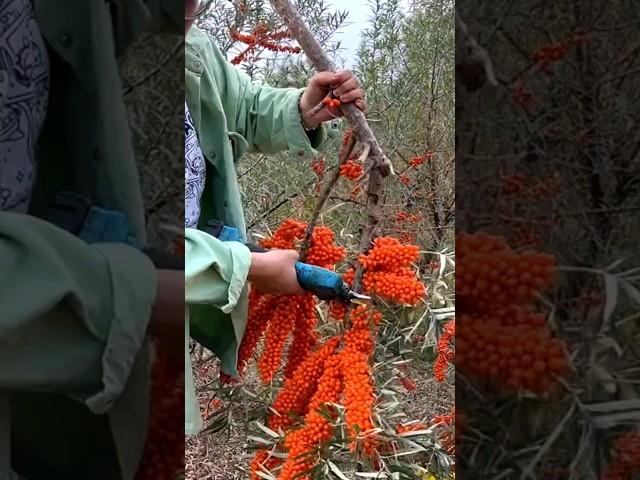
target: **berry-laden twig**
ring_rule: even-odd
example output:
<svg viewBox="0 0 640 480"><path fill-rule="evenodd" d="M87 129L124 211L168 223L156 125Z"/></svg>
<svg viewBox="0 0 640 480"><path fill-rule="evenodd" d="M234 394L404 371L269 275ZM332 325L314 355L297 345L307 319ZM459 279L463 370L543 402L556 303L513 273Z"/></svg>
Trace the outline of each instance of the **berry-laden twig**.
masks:
<svg viewBox="0 0 640 480"><path fill-rule="evenodd" d="M519 253L512 250L504 238L481 233L460 232L455 236L458 261L456 295L458 304L457 323L462 326L456 333L456 347L460 350L455 359L457 370L507 392L514 393L526 391L543 396L550 395L562 385L557 379L567 378L571 371L571 367L564 342L554 336L547 322L545 313L538 310L536 303L537 295L553 284L556 259L550 255L532 251Z"/></svg>
<svg viewBox="0 0 640 480"><path fill-rule="evenodd" d="M317 200L310 220L308 224L303 242L300 251L300 257L302 261L306 260L307 253L314 229L320 214L334 187L340 177L342 167L348 160L354 147L356 142L355 137L349 132L345 138L345 144L340 153L338 167L334 171L330 179L324 186Z"/></svg>
<svg viewBox="0 0 640 480"><path fill-rule="evenodd" d="M279 480L310 480L313 471L326 456L326 447L335 437L336 420L344 421L345 445L356 460L377 461L380 445L374 413L377 397L373 361L377 331L382 319L382 313L369 305L360 305L349 311L342 302L332 302L329 315L338 323L336 335L323 341L316 310L319 300L309 294L291 296L264 294L252 289L250 296L249 315L245 335L239 348L238 369L243 374L250 359L256 357L261 380L265 385L281 378L283 382L266 417L266 426L281 435L272 450L259 449L251 464L251 480L258 480L269 471ZM403 244L394 238L378 237L368 252L361 254L358 260L364 266L363 291L396 305L417 305L426 295L425 285L421 283L414 265L420 254L418 246ZM345 249L335 244L335 233L327 226L318 226L313 231L306 257L308 263L332 269L345 258ZM308 224L287 218L272 235L262 240L261 245L266 248L290 249L298 246L308 230ZM351 268L343 275L346 283L353 283L356 269ZM349 142L345 142L341 157L348 157Z"/></svg>
<svg viewBox="0 0 640 480"><path fill-rule="evenodd" d="M237 65L247 60L248 56L254 53L259 48L275 52L283 52L293 54L301 53L301 48L284 45L277 43L290 37L287 31L269 33L267 25L263 23L259 23L251 34L241 34L235 27L231 27L230 36L233 40L246 44L247 46L243 51L234 57L231 61L232 64Z"/></svg>
<svg viewBox="0 0 640 480"><path fill-rule="evenodd" d="M160 478L170 478L184 469L184 438L182 422L184 417L177 413L183 410L184 394L184 371L164 350L161 345L156 345L151 377L151 396L152 402L150 407L149 422L143 457L136 476L136 480L156 480Z"/></svg>
<svg viewBox="0 0 640 480"><path fill-rule="evenodd" d="M307 113L309 118L312 118L325 108L340 108L342 102L334 96L333 91L331 91L327 97L326 97L314 107Z"/></svg>
<svg viewBox="0 0 640 480"><path fill-rule="evenodd" d="M605 471L601 476L601 480L616 480L631 479L640 472L640 429L636 428L629 431L616 439L613 444L613 454L610 462Z"/></svg>
<svg viewBox="0 0 640 480"><path fill-rule="evenodd" d="M367 218L366 223L363 227L360 248L360 252L367 252L371 246L377 226L382 218L382 209L380 204L383 179L394 172L391 161L387 158L369 126L364 113L353 104L349 103L340 106L351 126L358 141L369 154L366 160L366 169L368 173L366 210ZM335 67L328 56L307 25L296 8L290 0L269 0L272 6L283 20L292 36L298 43L317 71L334 71ZM363 271L362 266L358 264L353 289L360 292Z"/></svg>

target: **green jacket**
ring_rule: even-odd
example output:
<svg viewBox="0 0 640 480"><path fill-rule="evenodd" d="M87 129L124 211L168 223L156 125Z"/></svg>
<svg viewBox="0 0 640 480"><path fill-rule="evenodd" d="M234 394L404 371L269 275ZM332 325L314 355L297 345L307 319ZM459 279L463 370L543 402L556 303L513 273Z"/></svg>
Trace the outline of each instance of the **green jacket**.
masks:
<svg viewBox="0 0 640 480"><path fill-rule="evenodd" d="M150 350L145 334L156 289L155 268L145 256L129 246L112 244L88 245L56 227L29 216L0 212L0 461L0 479L11 478L11 466L28 479L132 479L139 464L147 426ZM146 242L143 204L115 55L147 29L162 25L181 35L183 31L183 1L171 0L67 0L60 2L33 0L38 25L49 47L51 64L50 104L39 145L38 174L31 209L35 215L55 191L70 189L85 193L104 206L127 213L133 235L142 245Z"/></svg>
<svg viewBox="0 0 640 480"><path fill-rule="evenodd" d="M207 180L201 203L200 229L210 218L238 228L246 239L245 224L235 164L247 152L273 153L288 150L291 160L299 162L310 161L329 138L339 135L338 122L323 126L308 135L301 124L298 104L302 89L281 89L255 85L246 75L227 61L211 39L204 32L193 27L187 36L185 63L186 101L195 125L202 151L207 161ZM246 247L238 243L223 243L197 229L186 229L186 298L188 303L185 341L187 346L187 333L211 350L221 359L223 372L236 377L237 351L245 329L247 316L247 288L246 281L251 255ZM186 402L185 419L187 433L196 433L202 426L195 396L188 348L185 348Z"/></svg>

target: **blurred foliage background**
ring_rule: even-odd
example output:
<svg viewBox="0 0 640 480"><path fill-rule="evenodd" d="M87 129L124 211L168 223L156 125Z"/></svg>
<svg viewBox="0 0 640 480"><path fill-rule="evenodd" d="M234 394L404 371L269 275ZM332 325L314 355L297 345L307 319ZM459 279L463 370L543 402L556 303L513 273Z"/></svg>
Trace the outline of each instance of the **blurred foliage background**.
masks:
<svg viewBox="0 0 640 480"><path fill-rule="evenodd" d="M508 471L506 478L552 478L575 479L636 478L640 468L637 426L640 419L639 316L640 297L638 244L640 192L638 77L639 32L637 3L625 1L608 4L567 0L555 2L532 1L462 2L457 6L478 42L486 48L492 60L499 85L468 95L461 91L467 123L458 125L459 146L457 162L458 189L457 228L468 231L484 231L505 236L516 250L534 249L554 255L559 265L555 288L540 300L555 336L565 342L574 371L560 392L548 398L500 395L490 389L459 389L460 398L473 413L459 455L472 475L487 479ZM637 472L608 476L607 469L622 461L612 450L612 440L627 432L632 432L624 444L632 452Z"/></svg>

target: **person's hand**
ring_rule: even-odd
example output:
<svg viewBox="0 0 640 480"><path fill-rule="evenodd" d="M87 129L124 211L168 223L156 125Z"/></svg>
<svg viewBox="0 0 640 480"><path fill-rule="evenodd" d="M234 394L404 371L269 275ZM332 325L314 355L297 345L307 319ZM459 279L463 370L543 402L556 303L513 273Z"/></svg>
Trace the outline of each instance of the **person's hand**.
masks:
<svg viewBox="0 0 640 480"><path fill-rule="evenodd" d="M327 107L322 109L313 116L308 115L332 90L335 98L346 104L353 103L362 111L366 111L366 103L364 99L364 93L359 84L358 80L352 72L348 71L341 71L339 72L321 72L314 75L310 80L300 100L300 107L304 128L313 128L320 124L333 118L342 116L342 112L340 108Z"/></svg>
<svg viewBox="0 0 640 480"><path fill-rule="evenodd" d="M295 268L295 263L298 259L298 252L294 250L272 250L262 253L251 253L251 263L248 278L256 289L263 293L288 294L300 294L304 293L297 280L297 276Z"/></svg>

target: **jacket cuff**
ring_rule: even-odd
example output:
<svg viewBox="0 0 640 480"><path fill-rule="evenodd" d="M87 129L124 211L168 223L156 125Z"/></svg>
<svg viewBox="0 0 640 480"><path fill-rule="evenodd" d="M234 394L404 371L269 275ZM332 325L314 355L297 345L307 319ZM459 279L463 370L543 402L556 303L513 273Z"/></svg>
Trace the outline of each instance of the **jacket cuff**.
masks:
<svg viewBox="0 0 640 480"><path fill-rule="evenodd" d="M102 367L102 390L85 400L86 405L94 414L103 414L109 411L124 390L129 376L145 338L156 293L157 281L155 268L148 258L130 246L113 244L105 244L94 246L107 257L110 273L113 311L112 319L101 361Z"/></svg>
<svg viewBox="0 0 640 480"><path fill-rule="evenodd" d="M223 242L200 230L190 228L185 230L186 243L185 286L186 301L190 304L207 304L214 305L224 313L229 313L233 311L242 295L242 291L246 283L251 262L251 255L249 249L243 244L239 242Z"/></svg>
<svg viewBox="0 0 640 480"><path fill-rule="evenodd" d="M249 250L246 246L239 242L226 242L231 252L233 264L232 273L229 282L228 299L228 303L221 307L222 312L227 313L231 313L235 308L242 295L244 288L246 284L251 263L251 255Z"/></svg>
<svg viewBox="0 0 640 480"><path fill-rule="evenodd" d="M288 99L286 122L285 130L290 158L299 160L312 159L318 155L319 151L324 150L328 141L340 136L340 131L341 119L335 119L330 122L325 122L312 131L306 131L303 126L299 106L300 98L304 92L304 89L297 89L292 91Z"/></svg>

